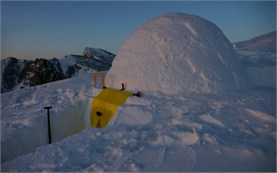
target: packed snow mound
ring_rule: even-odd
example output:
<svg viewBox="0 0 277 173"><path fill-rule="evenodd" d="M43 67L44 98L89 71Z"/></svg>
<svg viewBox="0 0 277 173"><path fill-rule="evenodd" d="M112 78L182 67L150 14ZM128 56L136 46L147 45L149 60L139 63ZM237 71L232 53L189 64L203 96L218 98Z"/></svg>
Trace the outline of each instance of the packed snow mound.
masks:
<svg viewBox="0 0 277 173"><path fill-rule="evenodd" d="M179 13L172 13L159 16L152 19L142 25L130 35L122 46L113 62L112 67L109 71L106 78L107 86L115 88L121 88L121 83L125 83L128 90L154 91L158 91L172 95L179 94L185 91L199 93L214 93L223 92L235 89L240 89L246 87L243 68L240 61L236 55L231 44L220 29L214 24L198 16Z"/></svg>

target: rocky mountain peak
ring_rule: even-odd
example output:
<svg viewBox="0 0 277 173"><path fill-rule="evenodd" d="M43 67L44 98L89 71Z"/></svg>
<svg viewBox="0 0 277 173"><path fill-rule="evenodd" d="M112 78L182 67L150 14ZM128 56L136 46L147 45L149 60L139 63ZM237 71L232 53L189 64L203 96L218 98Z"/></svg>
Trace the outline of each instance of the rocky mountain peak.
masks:
<svg viewBox="0 0 277 173"><path fill-rule="evenodd" d="M109 70L115 55L105 50L97 48L88 48L86 47L83 53L84 56L80 55L68 55L61 59L54 58L52 59L48 59L38 58L34 60L26 60L18 59L14 57L9 57L5 59L1 60L1 93L7 92L12 90L16 88L22 88L31 86L40 85L46 83L64 79L69 78L76 76L80 73L86 72L84 73L95 71L93 70L102 71Z"/></svg>

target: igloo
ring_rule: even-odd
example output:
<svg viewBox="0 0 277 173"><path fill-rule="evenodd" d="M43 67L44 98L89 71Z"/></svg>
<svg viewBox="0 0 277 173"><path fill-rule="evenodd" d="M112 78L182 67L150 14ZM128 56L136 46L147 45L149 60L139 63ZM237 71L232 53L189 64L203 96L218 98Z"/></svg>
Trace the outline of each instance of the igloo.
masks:
<svg viewBox="0 0 277 173"><path fill-rule="evenodd" d="M231 44L221 30L214 24L198 16L179 13L169 13L153 18L142 25L132 33L122 45L106 77L107 86L120 89L122 83L126 84L126 89L131 91L156 92L160 92L171 95L180 94L184 92L205 93L218 93L230 91L236 89L241 89L247 86L244 75L244 71L239 59L235 53Z"/></svg>

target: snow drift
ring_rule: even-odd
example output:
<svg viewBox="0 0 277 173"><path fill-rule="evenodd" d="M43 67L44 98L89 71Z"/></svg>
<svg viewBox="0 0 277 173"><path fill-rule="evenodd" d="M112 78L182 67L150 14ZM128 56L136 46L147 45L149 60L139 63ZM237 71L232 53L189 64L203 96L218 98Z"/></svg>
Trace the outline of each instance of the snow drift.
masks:
<svg viewBox="0 0 277 173"><path fill-rule="evenodd" d="M41 116L37 117L32 120L25 118L22 122L22 127L14 129L9 135L4 134L1 140L2 153L1 154L1 163L11 160L21 155L31 152L35 151L38 147L49 144L48 136L47 117L42 115L47 114L43 112ZM62 110L54 112L51 110L51 117L50 121L51 129L51 141L55 142L74 134L79 132L85 128L85 114L87 103L85 102L80 102L75 105L71 105L71 106ZM13 123L18 123L15 119Z"/></svg>
<svg viewBox="0 0 277 173"><path fill-rule="evenodd" d="M198 93L213 93L224 92L229 90L245 88L246 84L244 77L244 72L239 60L234 51L231 44L220 29L214 24L202 18L197 16L178 13L172 13L159 16L150 20L138 28L135 32L130 35L122 46L113 62L112 66L107 75L106 80L109 87L120 88L122 83L126 84L128 90L159 91L173 95L186 91Z"/></svg>
<svg viewBox="0 0 277 173"><path fill-rule="evenodd" d="M35 151L38 147L49 144L48 135L47 111L43 108L47 106L52 106L50 113L50 118L52 142L55 142L77 133L90 126L89 121L89 114L91 102L91 94L95 95L98 91L94 89L96 93L90 92L93 87L93 82L88 82L92 75L91 73L87 74L84 73L73 78L33 87L1 94L1 160L1 164L24 154Z"/></svg>

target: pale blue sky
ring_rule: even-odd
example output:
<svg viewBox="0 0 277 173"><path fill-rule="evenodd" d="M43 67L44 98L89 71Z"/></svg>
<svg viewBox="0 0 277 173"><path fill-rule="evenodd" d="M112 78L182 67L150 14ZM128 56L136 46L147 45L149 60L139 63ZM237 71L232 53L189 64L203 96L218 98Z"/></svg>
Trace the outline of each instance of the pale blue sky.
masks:
<svg viewBox="0 0 277 173"><path fill-rule="evenodd" d="M54 57L61 58L68 54L81 54L85 46L105 49L116 54L124 40L140 25L150 19L158 15L171 12L181 12L200 16L214 23L220 27L230 41L234 42L249 39L261 34L264 34L276 30L276 1L243 1L196 1L156 2L158 1L146 2L139 1L135 2L122 1L120 2L107 2L85 1L81 2L75 1L66 1L56 2L52 1L36 2L32 1L28 2L15 2L1 1L1 58L5 58L9 56L28 59L43 58L49 59Z"/></svg>

